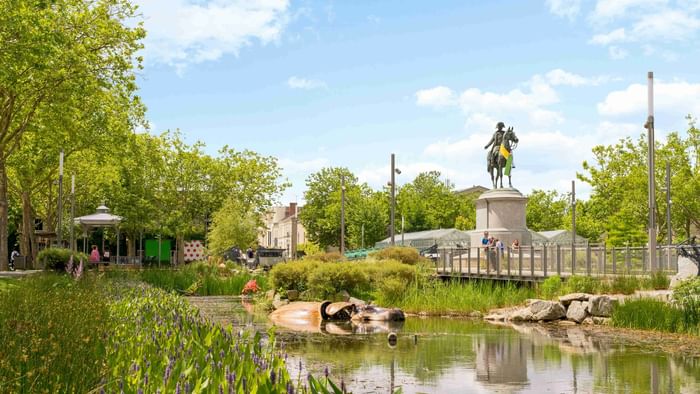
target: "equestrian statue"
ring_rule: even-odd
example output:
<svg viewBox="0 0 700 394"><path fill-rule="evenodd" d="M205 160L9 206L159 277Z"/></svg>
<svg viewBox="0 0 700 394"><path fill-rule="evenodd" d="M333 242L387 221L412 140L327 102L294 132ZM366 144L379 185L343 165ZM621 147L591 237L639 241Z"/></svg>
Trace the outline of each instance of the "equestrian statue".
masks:
<svg viewBox="0 0 700 394"><path fill-rule="evenodd" d="M512 166L513 160L513 156L512 152L517 146L518 141L519 141L511 126L506 131L504 122L498 122L496 129L491 139L483 149L491 148L487 153L487 170L490 174L494 189L497 188L503 188L503 175L508 176L508 184L512 189L511 176L511 169L516 167Z"/></svg>

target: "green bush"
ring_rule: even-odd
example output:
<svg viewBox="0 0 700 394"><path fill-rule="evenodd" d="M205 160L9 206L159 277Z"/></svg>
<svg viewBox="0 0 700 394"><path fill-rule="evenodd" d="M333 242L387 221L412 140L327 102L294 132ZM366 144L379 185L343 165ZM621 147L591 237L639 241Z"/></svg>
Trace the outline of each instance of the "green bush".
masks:
<svg viewBox="0 0 700 394"><path fill-rule="evenodd" d="M652 273L649 277L644 279L643 283L643 287L648 289L659 290L663 290L668 289L670 284L670 280L667 274L658 270L657 272Z"/></svg>
<svg viewBox="0 0 700 394"><path fill-rule="evenodd" d="M611 288L612 292L616 293L627 294L633 294L636 290L641 288L639 279L635 276L627 275L623 275L614 277L611 283Z"/></svg>
<svg viewBox="0 0 700 394"><path fill-rule="evenodd" d="M696 335L700 334L700 316L694 308L695 307L680 303L672 305L662 301L646 298L635 300L631 300L619 305L613 310L612 319L612 325L619 327L663 331L670 332L694 334Z"/></svg>
<svg viewBox="0 0 700 394"><path fill-rule="evenodd" d="M48 248L39 252L37 256L37 261L44 262L46 269L59 270L64 270L66 265L68 262L71 255L71 250L63 248ZM74 264L78 265L81 258L86 265L89 259L87 255L79 252L74 252Z"/></svg>
<svg viewBox="0 0 700 394"><path fill-rule="evenodd" d="M573 293L588 293L590 294L595 293L598 288L599 280L588 276L575 275L568 278L565 288L566 292Z"/></svg>
<svg viewBox="0 0 700 394"><path fill-rule="evenodd" d="M316 296L324 299L331 298L340 291L345 290L352 294L358 295L367 292L370 288L370 278L366 271L359 264L347 263L328 263L318 265L314 270L309 273L308 280L308 289Z"/></svg>
<svg viewBox="0 0 700 394"><path fill-rule="evenodd" d="M323 262L335 262L339 261L344 260L344 256L343 256L338 252L322 252L318 253L315 253L304 257L304 260L311 260Z"/></svg>
<svg viewBox="0 0 700 394"><path fill-rule="evenodd" d="M417 263L426 261L425 257L422 257L416 249L411 247L394 246L382 249L371 254L372 257L378 260L395 260L405 264L415 265Z"/></svg>
<svg viewBox="0 0 700 394"><path fill-rule="evenodd" d="M551 299L560 294L562 287L562 283L561 279L558 275L554 275L545 279L540 285L539 289L542 297L546 299Z"/></svg>
<svg viewBox="0 0 700 394"><path fill-rule="evenodd" d="M304 259L304 260L279 263L273 266L269 274L269 278L272 288L279 290L297 290L301 292L307 290L310 273L319 265L324 263L314 260L310 260Z"/></svg>

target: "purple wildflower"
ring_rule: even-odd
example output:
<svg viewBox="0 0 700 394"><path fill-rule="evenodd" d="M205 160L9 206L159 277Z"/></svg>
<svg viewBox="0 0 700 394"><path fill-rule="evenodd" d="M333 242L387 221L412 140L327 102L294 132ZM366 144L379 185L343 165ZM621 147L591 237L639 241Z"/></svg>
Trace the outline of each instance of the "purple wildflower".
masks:
<svg viewBox="0 0 700 394"><path fill-rule="evenodd" d="M274 370L274 369L270 371L270 379L272 384L274 385L276 382L276 374Z"/></svg>
<svg viewBox="0 0 700 394"><path fill-rule="evenodd" d="M329 369L327 365L324 369L324 375L326 379L328 379L329 373Z"/></svg>
<svg viewBox="0 0 700 394"><path fill-rule="evenodd" d="M175 394L181 394L181 389L180 384L178 381L175 388Z"/></svg>
<svg viewBox="0 0 700 394"><path fill-rule="evenodd" d="M288 382L287 385L287 394L294 394L294 388L291 382Z"/></svg>

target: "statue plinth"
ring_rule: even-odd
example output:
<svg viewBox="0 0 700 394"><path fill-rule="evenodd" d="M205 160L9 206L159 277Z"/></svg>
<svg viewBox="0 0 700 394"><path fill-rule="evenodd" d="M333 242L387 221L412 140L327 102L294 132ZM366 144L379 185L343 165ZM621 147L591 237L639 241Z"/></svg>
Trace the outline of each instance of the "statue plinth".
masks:
<svg viewBox="0 0 700 394"><path fill-rule="evenodd" d="M515 188L499 188L485 192L475 201L476 211L476 229L470 232L471 246L480 246L484 231L488 231L490 236L497 238L502 241L505 246L510 246L515 239L519 240L520 245L531 245L532 241L530 232L526 225L526 212L527 198Z"/></svg>

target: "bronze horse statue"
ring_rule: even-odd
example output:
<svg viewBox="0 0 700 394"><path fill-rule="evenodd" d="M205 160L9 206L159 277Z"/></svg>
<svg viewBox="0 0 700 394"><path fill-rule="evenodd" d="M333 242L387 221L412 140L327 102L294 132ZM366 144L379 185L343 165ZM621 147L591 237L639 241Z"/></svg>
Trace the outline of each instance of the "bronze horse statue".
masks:
<svg viewBox="0 0 700 394"><path fill-rule="evenodd" d="M519 141L513 130L513 127L509 127L504 133L502 137L502 141L497 153L491 155L488 165L488 171L490 174L494 189L497 188L503 188L503 171L506 166L507 158L501 150L501 146L510 156L517 145ZM511 176L510 172L507 174L509 187L512 187Z"/></svg>

